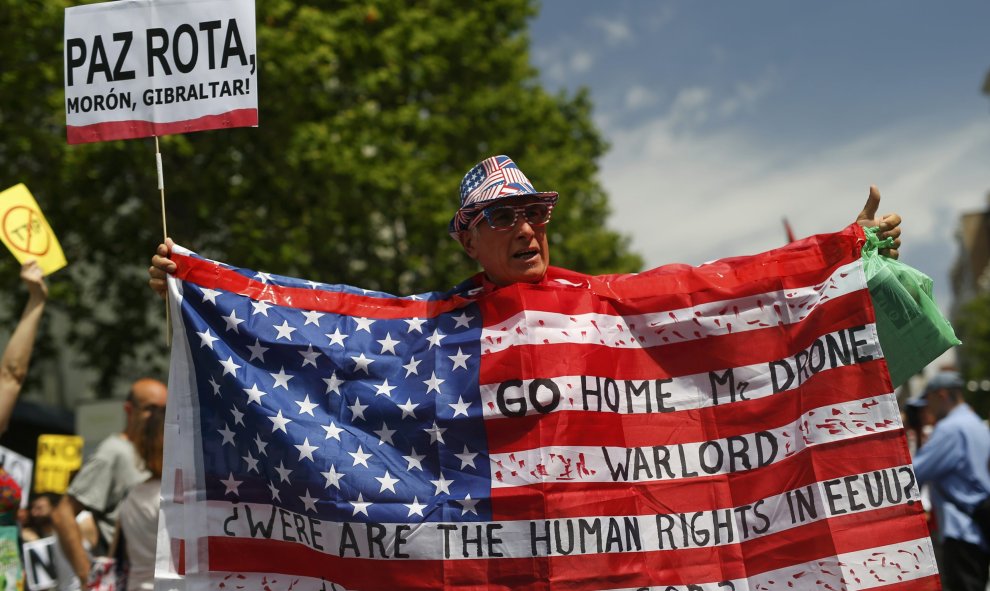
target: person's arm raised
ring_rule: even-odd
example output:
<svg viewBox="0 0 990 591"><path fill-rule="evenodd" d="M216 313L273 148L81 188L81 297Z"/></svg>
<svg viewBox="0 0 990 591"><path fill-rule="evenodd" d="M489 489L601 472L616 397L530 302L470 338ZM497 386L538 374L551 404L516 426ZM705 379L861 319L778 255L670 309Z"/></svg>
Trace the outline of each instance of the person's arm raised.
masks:
<svg viewBox="0 0 990 591"><path fill-rule="evenodd" d="M39 324L47 298L48 292L40 266L34 261L29 261L22 266L20 277L29 290L29 298L19 321L0 359L0 435L6 431L13 409L26 378Z"/></svg>

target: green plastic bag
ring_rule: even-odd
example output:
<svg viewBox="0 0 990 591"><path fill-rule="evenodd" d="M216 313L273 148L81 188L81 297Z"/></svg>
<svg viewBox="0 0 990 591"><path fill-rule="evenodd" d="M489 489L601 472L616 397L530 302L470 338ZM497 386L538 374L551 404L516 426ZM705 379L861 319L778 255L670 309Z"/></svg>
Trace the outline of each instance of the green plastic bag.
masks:
<svg viewBox="0 0 990 591"><path fill-rule="evenodd" d="M864 228L867 240L862 251L865 275L875 312L878 335L894 387L901 385L951 347L960 344L952 328L935 303L932 293L933 280L923 273L899 261L880 255L878 250L892 246L893 240L889 238L881 241L877 236L878 228Z"/></svg>

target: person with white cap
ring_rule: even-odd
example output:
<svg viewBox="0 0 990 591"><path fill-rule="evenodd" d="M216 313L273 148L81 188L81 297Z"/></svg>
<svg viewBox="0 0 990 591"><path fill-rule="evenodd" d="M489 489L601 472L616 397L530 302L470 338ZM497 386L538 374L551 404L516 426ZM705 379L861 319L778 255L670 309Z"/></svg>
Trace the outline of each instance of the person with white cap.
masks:
<svg viewBox="0 0 990 591"><path fill-rule="evenodd" d="M963 395L964 382L957 371L942 370L928 381L922 397L936 422L933 432L914 457L914 468L919 486L929 483L943 550L942 578L946 591L986 591L990 569L990 545L970 515L972 508L990 494L990 430L965 401Z"/></svg>

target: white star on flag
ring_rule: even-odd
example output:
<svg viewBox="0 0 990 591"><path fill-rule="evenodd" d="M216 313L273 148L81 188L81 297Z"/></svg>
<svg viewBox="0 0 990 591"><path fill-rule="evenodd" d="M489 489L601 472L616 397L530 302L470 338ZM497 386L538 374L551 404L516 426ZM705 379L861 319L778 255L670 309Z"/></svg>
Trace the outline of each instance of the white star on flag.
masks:
<svg viewBox="0 0 990 591"><path fill-rule="evenodd" d="M307 414L315 417L313 410L319 406L317 403L311 403L309 397L310 396L306 395L304 401L294 401L299 407L298 415Z"/></svg>
<svg viewBox="0 0 990 591"><path fill-rule="evenodd" d="M251 301L252 308L252 316L260 313L264 316L268 317L267 310L273 306L264 301Z"/></svg>
<svg viewBox="0 0 990 591"><path fill-rule="evenodd" d="M475 318L472 316L468 316L466 311L462 311L462 312L459 316L451 317L455 322L454 328L462 327L466 328L470 328L469 322Z"/></svg>
<svg viewBox="0 0 990 591"><path fill-rule="evenodd" d="M219 481L224 484L225 488L225 494L234 494L235 496L239 496L238 488L242 481L236 480L233 476L232 472L230 472L228 478L224 480Z"/></svg>
<svg viewBox="0 0 990 591"><path fill-rule="evenodd" d="M209 383L211 386L213 390L214 395L220 395L220 385L211 377L209 381Z"/></svg>
<svg viewBox="0 0 990 591"><path fill-rule="evenodd" d="M386 443L393 445L392 435L396 433L396 430L392 430L388 428L386 423L384 421L380 430L372 431L379 436L379 445Z"/></svg>
<svg viewBox="0 0 990 591"><path fill-rule="evenodd" d="M421 326L427 321L419 318L413 318L404 320L408 325L407 333L410 333L414 331L418 332L422 334L423 332Z"/></svg>
<svg viewBox="0 0 990 591"><path fill-rule="evenodd" d="M241 457L247 465L247 471L252 471L260 474L258 467L259 460L253 457L249 450L247 455Z"/></svg>
<svg viewBox="0 0 990 591"><path fill-rule="evenodd" d="M395 346L401 342L391 338L390 333L386 333L385 339L377 340L377 341L381 346L381 354L383 354L387 351L396 355Z"/></svg>
<svg viewBox="0 0 990 591"><path fill-rule="evenodd" d="M441 473L439 480L429 480L435 487L435 495L438 495L442 492L448 494L450 494L449 486L455 481L445 479Z"/></svg>
<svg viewBox="0 0 990 591"><path fill-rule="evenodd" d="M390 492L395 493L394 485L399 482L399 479L390 476L389 472L386 470L383 477L374 477L381 484L380 493L385 492L385 490L389 490Z"/></svg>
<svg viewBox="0 0 990 591"><path fill-rule="evenodd" d="M404 419L408 417L415 420L417 418L413 410L420 405L417 403L413 403L411 397L407 402L396 406L402 410L402 415L401 419Z"/></svg>
<svg viewBox="0 0 990 591"><path fill-rule="evenodd" d="M335 328L334 333L328 333L325 335L330 341L331 346L335 344L339 345L344 348L344 339L348 338L349 335L340 333L339 328Z"/></svg>
<svg viewBox="0 0 990 591"><path fill-rule="evenodd" d="M340 442L340 435L344 430L336 426L334 422L331 422L330 425L323 425L322 428L326 431L326 435L325 439L335 439Z"/></svg>
<svg viewBox="0 0 990 591"><path fill-rule="evenodd" d="M326 479L326 483L325 488L328 488L332 486L340 490L339 480L346 474L337 472L335 466L331 464L329 470L321 473Z"/></svg>
<svg viewBox="0 0 990 591"><path fill-rule="evenodd" d="M384 395L390 398L391 391L395 389L398 386L390 386L386 377L382 384L376 386L376 396L380 395Z"/></svg>
<svg viewBox="0 0 990 591"><path fill-rule="evenodd" d="M228 356L228 360L219 362L224 368L223 375L228 375L228 373L236 376L236 370L242 367L233 361L232 356Z"/></svg>
<svg viewBox="0 0 990 591"><path fill-rule="evenodd" d="M422 382L428 386L427 393L428 395L430 392L435 390L438 394L442 394L439 386L447 380L438 379L435 373L436 372L432 372L431 378Z"/></svg>
<svg viewBox="0 0 990 591"><path fill-rule="evenodd" d="M261 397L267 395L266 393L261 391L257 388L257 384L255 382L250 389L244 389L244 391L248 396L248 403L254 402L261 405Z"/></svg>
<svg viewBox="0 0 990 591"><path fill-rule="evenodd" d="M431 439L430 443L445 443L442 435L448 429L439 427L434 419L432 427L424 430L425 431L430 434Z"/></svg>
<svg viewBox="0 0 990 591"><path fill-rule="evenodd" d="M209 301L216 306L216 297L223 294L222 292L211 289L204 288L202 289L203 297L203 302Z"/></svg>
<svg viewBox="0 0 990 591"><path fill-rule="evenodd" d="M422 360L416 360L415 357L411 357L410 362L407 364L402 366L406 371L406 378L413 374L418 375L418 367Z"/></svg>
<svg viewBox="0 0 990 591"><path fill-rule="evenodd" d="M298 498L303 502L306 511L311 511L317 514L316 502L318 498L311 497L307 487L304 497L303 495Z"/></svg>
<svg viewBox="0 0 990 591"><path fill-rule="evenodd" d="M201 338L201 347L206 346L213 350L213 343L218 339L212 335L209 329L208 329L203 332L199 332L195 333Z"/></svg>
<svg viewBox="0 0 990 591"><path fill-rule="evenodd" d="M221 317L226 324L226 331L231 331L232 329L235 333L239 333L238 325L245 321L236 317L236 310L231 310L230 315L225 317Z"/></svg>
<svg viewBox="0 0 990 591"><path fill-rule="evenodd" d="M243 419L244 414L235 407L237 406L232 406L231 411L234 419L235 425L240 424L241 426L245 426Z"/></svg>
<svg viewBox="0 0 990 591"><path fill-rule="evenodd" d="M276 417L269 417L273 424L272 432L274 433L277 430L281 430L282 432L287 434L286 425L292 421L291 419L283 417L281 409L278 409Z"/></svg>
<svg viewBox="0 0 990 591"><path fill-rule="evenodd" d="M304 458L315 462L313 456L313 452L317 450L319 447L310 445L307 438L305 438L303 444L298 445L294 445L299 451L300 455L299 459L300 463Z"/></svg>
<svg viewBox="0 0 990 591"><path fill-rule="evenodd" d="M294 376L284 373L284 366L281 366L279 374L270 373L271 376L275 381L273 388L277 388L280 386L288 390L288 383Z"/></svg>
<svg viewBox="0 0 990 591"><path fill-rule="evenodd" d="M281 501L280 497L279 490L272 482L268 482L268 487L273 500Z"/></svg>
<svg viewBox="0 0 990 591"><path fill-rule="evenodd" d="M462 414L467 417L469 415L468 410L471 405L471 402L465 402L459 394L457 403L448 403L448 406L452 408L454 411L453 417L456 417Z"/></svg>
<svg viewBox="0 0 990 591"><path fill-rule="evenodd" d="M284 467L284 462L280 460L279 466L274 468L279 474L280 482L289 482L289 477L292 471L292 470Z"/></svg>
<svg viewBox="0 0 990 591"><path fill-rule="evenodd" d="M355 516L359 513L362 513L368 516L368 509L373 503L369 502L365 502L361 493L359 493L356 501L351 501L350 503L353 507L353 515L351 516Z"/></svg>
<svg viewBox="0 0 990 591"><path fill-rule="evenodd" d="M346 382L341 380L336 377L335 371L334 370L329 378L323 378L323 381L327 384L326 394L333 392L339 395L341 394L339 387Z"/></svg>
<svg viewBox="0 0 990 591"><path fill-rule="evenodd" d="M463 508L462 511L462 516L468 513L474 513L476 516L477 514L476 506L480 500L476 499L471 499L471 495L467 494L464 500L457 500L457 502L461 504Z"/></svg>
<svg viewBox="0 0 990 591"><path fill-rule="evenodd" d="M260 434L256 434L254 442L258 450L259 455L263 455L267 456L266 448L268 444L260 438Z"/></svg>
<svg viewBox="0 0 990 591"><path fill-rule="evenodd" d="M461 368L467 369L467 361L472 356L468 354L463 354L461 348L458 348L457 354L449 356L447 357L453 361L453 366L452 371Z"/></svg>
<svg viewBox="0 0 990 591"><path fill-rule="evenodd" d="M359 318L354 318L357 325L356 330L357 331L363 330L367 332L371 333L370 327L375 321L374 319L370 319L361 317Z"/></svg>
<svg viewBox="0 0 990 591"><path fill-rule="evenodd" d="M368 368L370 364L374 362L374 359L367 358L362 351L358 356L351 356L350 358L355 362L355 366L354 370L355 372L359 370L364 371L366 374L371 375Z"/></svg>
<svg viewBox="0 0 990 591"><path fill-rule="evenodd" d="M356 452L346 452L351 455L354 461L353 466L360 464L367 468L368 468L367 460L372 457L372 454L367 453L363 451L363 448L360 444Z"/></svg>
<svg viewBox="0 0 990 591"><path fill-rule="evenodd" d="M236 448L236 444L234 438L235 433L229 429L229 426L225 424L224 429L218 429L217 432L221 434L223 439L221 445L226 445L228 443Z"/></svg>
<svg viewBox="0 0 990 591"><path fill-rule="evenodd" d="M439 329L436 329L430 337L427 337L427 339L430 343L429 349L431 349L435 346L440 346L440 343L447 335L442 334Z"/></svg>
<svg viewBox="0 0 990 591"><path fill-rule="evenodd" d="M307 351L297 351L304 359L302 363L302 367L304 367L308 364L312 365L313 367L317 367L316 359L323 354L319 351L314 351L312 344L309 344Z"/></svg>
<svg viewBox="0 0 990 591"><path fill-rule="evenodd" d="M258 271L255 275L255 278L259 279L262 283L266 284L271 281L271 275L270 273Z"/></svg>
<svg viewBox="0 0 990 591"><path fill-rule="evenodd" d="M360 419L365 421L364 412L370 406L361 404L360 399L356 398L353 404L348 406L355 420Z"/></svg>
<svg viewBox="0 0 990 591"><path fill-rule="evenodd" d="M282 325L276 326L272 326L278 333L275 340L284 339L291 341L291 333L298 329L293 327L288 324L287 320L283 320Z"/></svg>
<svg viewBox="0 0 990 591"><path fill-rule="evenodd" d="M411 471L414 467L422 471L423 470L421 462L427 456L417 453L415 448L413 447L409 455L404 455L403 458L408 462L407 471Z"/></svg>
<svg viewBox="0 0 990 591"><path fill-rule="evenodd" d="M414 496L413 504L404 504L409 510L408 517L412 517L412 515L416 514L424 518L423 510L428 506L419 503L418 497Z"/></svg>
<svg viewBox="0 0 990 591"><path fill-rule="evenodd" d="M313 324L319 327L319 321L325 314L320 312L312 311L302 311L302 313L306 319L304 323L304 326L311 324Z"/></svg>
<svg viewBox="0 0 990 591"><path fill-rule="evenodd" d="M454 454L461 462L460 468L463 469L468 467L472 468L476 468L474 462L474 458L479 454L476 452L469 452L467 445L465 445L462 453L458 454Z"/></svg>
<svg viewBox="0 0 990 591"><path fill-rule="evenodd" d="M247 348L251 353L250 362L256 359L260 359L263 364L264 362L264 353L270 349L260 345L260 340L257 338L254 346L248 345Z"/></svg>

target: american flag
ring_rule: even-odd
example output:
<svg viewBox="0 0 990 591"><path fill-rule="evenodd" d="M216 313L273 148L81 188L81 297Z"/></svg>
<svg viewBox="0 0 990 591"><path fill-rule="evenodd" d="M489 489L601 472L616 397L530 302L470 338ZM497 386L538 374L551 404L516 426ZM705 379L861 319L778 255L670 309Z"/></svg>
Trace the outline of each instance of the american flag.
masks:
<svg viewBox="0 0 990 591"><path fill-rule="evenodd" d="M774 251L692 267L674 264L640 274L593 277L551 267L544 282L495 289L478 276L447 292L404 297L232 268L176 248L177 275L170 280L174 333L158 568L158 589L359 590L429 589L642 590L938 589L933 554L859 256L864 234L852 225L840 233L810 237Z"/></svg>

